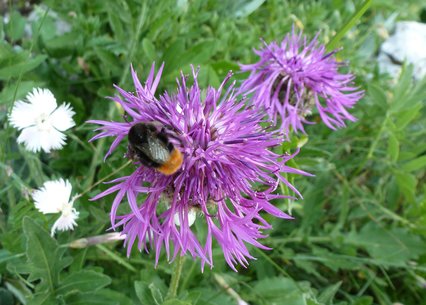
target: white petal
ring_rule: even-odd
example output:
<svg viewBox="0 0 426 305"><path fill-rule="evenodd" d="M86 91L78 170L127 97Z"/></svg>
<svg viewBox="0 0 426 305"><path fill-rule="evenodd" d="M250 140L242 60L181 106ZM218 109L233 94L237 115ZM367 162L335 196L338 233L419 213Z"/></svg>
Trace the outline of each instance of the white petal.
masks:
<svg viewBox="0 0 426 305"><path fill-rule="evenodd" d="M17 139L18 143L24 143L26 148L31 151L36 152L42 149L48 153L53 149L58 149L62 148L65 143L65 135L48 124L43 125L45 126L40 126L38 125L25 128Z"/></svg>
<svg viewBox="0 0 426 305"><path fill-rule="evenodd" d="M26 98L31 105L35 107L34 108L38 115L44 114L49 115L56 109L57 105L56 100L52 92L48 89L34 88L32 92L27 95Z"/></svg>
<svg viewBox="0 0 426 305"><path fill-rule="evenodd" d="M73 121L72 117L75 113L72 108L69 104L62 104L51 114L49 120L53 127L60 131L64 131L74 126L75 122Z"/></svg>
<svg viewBox="0 0 426 305"><path fill-rule="evenodd" d="M28 151L37 152L41 150L41 144L39 138L39 131L37 127L35 126L31 126L33 127L28 127L23 130L17 139L18 144L19 143L23 143Z"/></svg>
<svg viewBox="0 0 426 305"><path fill-rule="evenodd" d="M64 146L66 137L63 133L51 127L52 128L42 132L40 132L39 137L40 142L43 150L48 153L52 150L56 150L60 149Z"/></svg>
<svg viewBox="0 0 426 305"><path fill-rule="evenodd" d="M190 209L187 215L187 219L189 227L191 227L195 221L196 219L196 213L194 209ZM174 217L174 221L177 226L179 226L181 225L179 217L179 213L175 213Z"/></svg>
<svg viewBox="0 0 426 305"><path fill-rule="evenodd" d="M38 114L35 110L33 105L22 101L16 101L11 112L9 116L9 120L12 125L13 126L21 130L22 129L30 126L36 124L38 116Z"/></svg>
<svg viewBox="0 0 426 305"><path fill-rule="evenodd" d="M77 227L77 224L75 220L79 219L78 218L79 213L73 208L72 207L70 211L66 213L62 213L60 217L57 220L52 227L51 232L52 237L58 229L60 231L73 230L76 225Z"/></svg>
<svg viewBox="0 0 426 305"><path fill-rule="evenodd" d="M57 213L62 212L64 208L69 204L70 194L71 196L72 186L68 180L59 179L59 180L45 182L41 188L33 193L32 196L35 203L35 207L41 212L45 214L50 213Z"/></svg>

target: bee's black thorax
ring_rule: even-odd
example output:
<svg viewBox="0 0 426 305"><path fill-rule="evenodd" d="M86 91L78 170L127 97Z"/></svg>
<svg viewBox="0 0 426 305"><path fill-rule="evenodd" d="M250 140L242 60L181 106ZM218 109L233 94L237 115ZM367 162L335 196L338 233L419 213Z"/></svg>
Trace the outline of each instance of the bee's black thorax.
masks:
<svg viewBox="0 0 426 305"><path fill-rule="evenodd" d="M159 131L153 124L137 123L130 128L128 135L128 157L139 161L145 166L157 168L163 165L174 148L164 131Z"/></svg>

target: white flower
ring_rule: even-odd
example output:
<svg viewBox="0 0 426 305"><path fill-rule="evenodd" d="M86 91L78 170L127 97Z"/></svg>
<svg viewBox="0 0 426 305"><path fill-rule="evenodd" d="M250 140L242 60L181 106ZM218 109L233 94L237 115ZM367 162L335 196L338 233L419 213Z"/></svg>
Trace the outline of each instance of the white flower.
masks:
<svg viewBox="0 0 426 305"><path fill-rule="evenodd" d="M187 215L188 226L191 227L195 221L196 219L196 211L194 209L190 209ZM180 220L179 213L175 213L174 217L174 221L177 226L180 226L181 224Z"/></svg>
<svg viewBox="0 0 426 305"><path fill-rule="evenodd" d="M76 125L72 118L75 113L69 104L63 104L58 107L55 97L50 90L46 89L35 88L31 93L27 94L26 99L29 103L22 101L16 101L12 110L9 116L10 123L16 128L22 131L17 140L19 144L24 142L25 148L36 153L41 149L48 153L53 149L61 149L65 143L66 136L62 132Z"/></svg>
<svg viewBox="0 0 426 305"><path fill-rule="evenodd" d="M59 179L55 181L46 181L41 188L35 191L32 195L35 203L35 207L41 212L45 214L54 213L61 213L61 215L54 224L51 230L52 237L56 231L73 230L74 226L77 226L76 221L79 214L73 206L74 201L78 196L74 196L70 201L72 186L68 180Z"/></svg>

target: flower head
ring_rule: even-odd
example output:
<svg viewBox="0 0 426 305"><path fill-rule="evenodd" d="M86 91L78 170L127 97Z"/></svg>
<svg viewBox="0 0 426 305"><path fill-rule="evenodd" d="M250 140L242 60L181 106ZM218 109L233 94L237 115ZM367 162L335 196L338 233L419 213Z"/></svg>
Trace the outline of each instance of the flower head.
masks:
<svg viewBox="0 0 426 305"><path fill-rule="evenodd" d="M353 121L357 120L346 110L353 107L358 100L363 96L363 92L354 87L352 83L354 76L350 74L341 74L338 70L341 65L333 56L338 50L327 53L324 45L319 45L316 37L309 43L302 33L296 34L293 28L292 33L287 34L280 44L273 42L265 45L263 49L254 51L261 58L258 62L253 64L240 66L242 71L250 71L250 76L241 84L240 93L245 94L253 94L252 103L259 108L264 109L273 120L276 125L281 118L281 130L287 134L291 130L304 132L304 124L313 124L305 118L311 113L312 108L316 107L321 118L328 127L333 129L346 126L344 120Z"/></svg>
<svg viewBox="0 0 426 305"><path fill-rule="evenodd" d="M36 153L41 149L49 153L52 149L61 149L65 143L66 136L62 132L76 125L72 118L75 113L69 104L63 104L58 107L54 96L50 90L46 89L35 88L32 92L28 94L26 98L28 102L20 101L16 101L8 119L12 125L22 131L17 140L19 144L24 142L25 148Z"/></svg>
<svg viewBox="0 0 426 305"><path fill-rule="evenodd" d="M111 208L111 220L113 229L121 226L126 238L129 255L132 246L136 241L139 250L155 249L157 263L163 245L169 260L189 252L193 257L200 257L202 262L212 265L212 240L216 240L222 248L227 263L233 268L236 263L247 265L247 258L252 258L247 249L247 243L267 250L258 240L265 237L263 230L270 229L271 225L260 215L261 211L286 219L292 218L274 206L270 201L284 196L272 194L280 181L298 192L280 173L303 173L284 164L293 156L280 156L268 149L282 143L276 132L269 132L260 126L262 116L254 108L246 108L244 103L236 100L232 83L226 90L225 86L231 75L226 78L218 89L210 87L204 92L199 87L197 80L198 71L192 70L193 84L189 86L183 74L178 84L178 91L173 94L165 93L159 98L154 97L163 66L154 78L154 65L146 82L143 87L132 69L132 74L136 90L135 95L116 87L121 96L112 99L119 103L131 117L131 122L90 121L100 125L101 132L92 139L110 136L116 137L107 155L125 138L133 124L144 122L161 126L173 144L183 155L183 164L173 175L165 175L153 168L138 164L133 174L111 181L116 184L92 199L96 200L112 193L117 192ZM117 210L126 195L131 213L117 216ZM193 221L200 226L205 225L207 233L203 238L192 225Z"/></svg>
<svg viewBox="0 0 426 305"><path fill-rule="evenodd" d="M61 213L60 217L55 222L51 230L52 237L57 230L62 231L73 230L74 226L77 226L76 221L79 214L73 206L74 201L76 197L70 199L72 187L68 180L59 179L59 180L45 182L41 188L32 194L36 209L44 214L57 213Z"/></svg>

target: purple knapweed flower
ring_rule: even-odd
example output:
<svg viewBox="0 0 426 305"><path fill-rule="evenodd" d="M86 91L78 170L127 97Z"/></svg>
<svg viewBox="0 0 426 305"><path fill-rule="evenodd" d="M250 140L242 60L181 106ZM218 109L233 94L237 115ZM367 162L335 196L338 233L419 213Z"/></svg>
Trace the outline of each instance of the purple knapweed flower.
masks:
<svg viewBox="0 0 426 305"><path fill-rule="evenodd" d="M132 68L132 75L136 91L134 95L116 86L121 96L111 98L120 104L128 115L128 122L89 121L101 125L100 132L92 140L110 136L115 138L107 154L108 156L128 134L130 128L139 122L160 125L173 144L183 155L182 167L171 175L165 175L155 169L136 162L137 168L131 175L114 180L115 185L93 198L95 200L113 193L117 192L111 208L112 229L120 227L125 235L129 255L134 242L140 251L154 249L157 263L163 246L171 262L176 256L188 253L194 257L201 257L202 267L207 263L212 266L212 243L214 238L222 248L227 263L235 270L235 263L245 266L252 257L247 248L247 243L262 249L268 249L257 240L266 237L263 232L272 226L260 215L262 211L286 220L292 218L274 206L270 200L284 197L273 193L281 181L300 196L297 190L280 173L305 173L285 165L294 155L278 155L268 149L281 144L282 140L276 132L267 131L259 125L263 116L252 107L248 109L243 102L237 100L234 94L234 82L225 90L225 85L232 74L229 74L218 89L210 87L205 91L200 90L197 80L198 70L192 69L193 84L188 87L186 78L182 74L176 94L165 93L157 99L154 94L160 79L163 65L155 77L153 65L146 83L142 85ZM132 212L118 216L117 210L125 196ZM191 225L195 222L199 227L206 226L205 237Z"/></svg>
<svg viewBox="0 0 426 305"><path fill-rule="evenodd" d="M252 103L266 112L276 125L281 124L280 130L287 134L292 130L305 132L303 124L313 124L305 118L311 114L312 108L316 107L321 119L329 128L334 129L345 126L344 120L353 121L357 120L346 110L352 108L363 95L363 91L358 90L352 83L354 75L339 73L338 69L342 66L333 56L338 50L327 53L324 45L319 44L316 36L312 41L308 42L306 37L302 36L302 32L296 34L293 28L292 33L287 34L280 44L273 42L269 44L264 43L264 49L254 51L260 58L259 62L248 65L240 65L242 71L251 71L250 75L241 85L239 93L244 94L253 94Z"/></svg>

